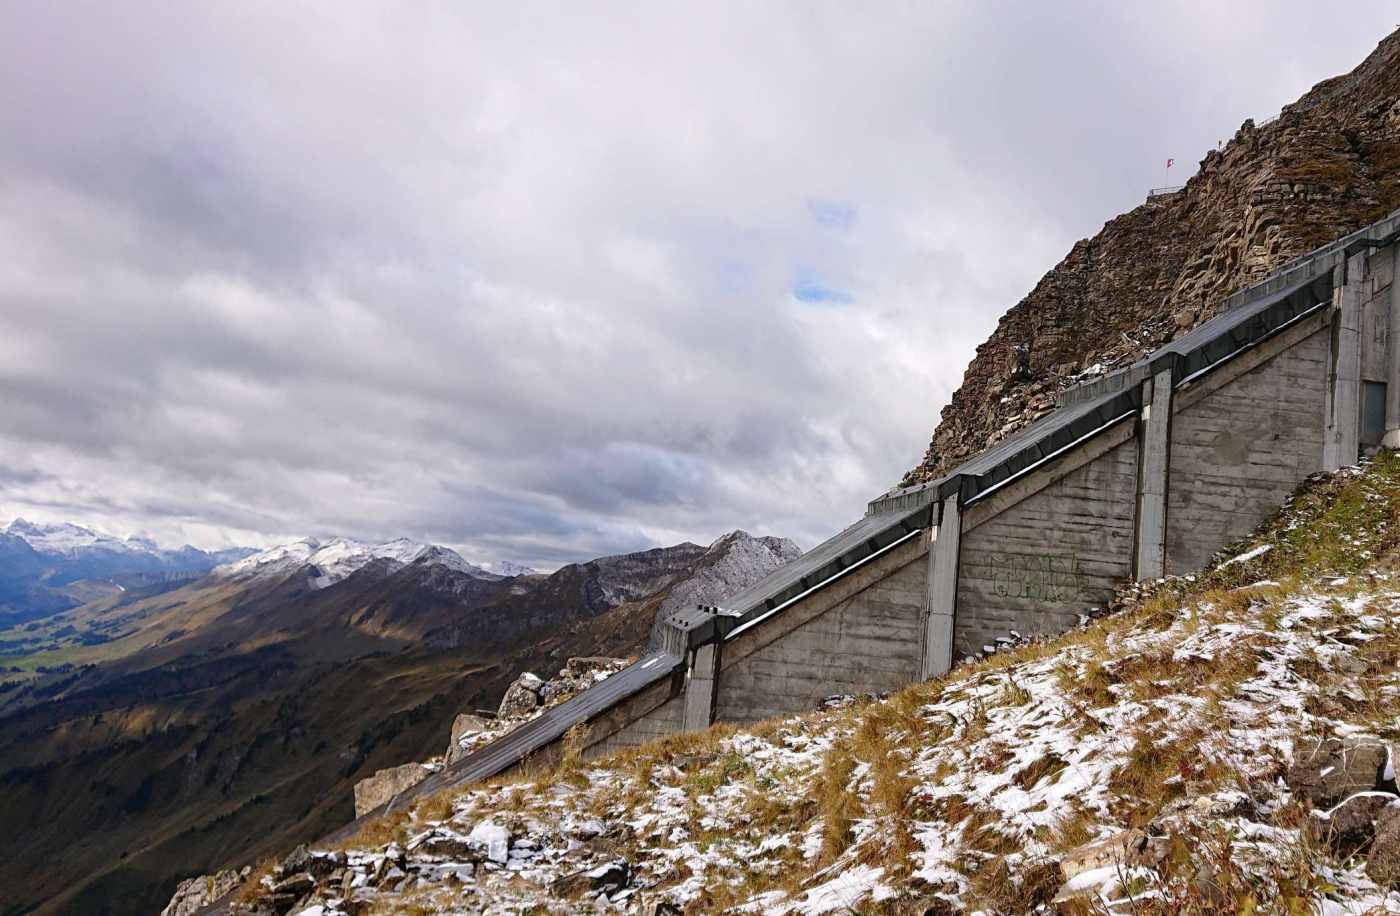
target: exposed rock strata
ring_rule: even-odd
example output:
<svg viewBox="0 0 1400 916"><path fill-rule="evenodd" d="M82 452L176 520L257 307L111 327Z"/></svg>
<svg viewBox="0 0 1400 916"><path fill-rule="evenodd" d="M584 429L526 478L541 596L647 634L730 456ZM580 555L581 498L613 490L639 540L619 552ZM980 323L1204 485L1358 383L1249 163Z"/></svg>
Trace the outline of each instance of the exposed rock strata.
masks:
<svg viewBox="0 0 1400 916"><path fill-rule="evenodd" d="M991 444L1052 409L1057 393L1075 380L1132 362L1215 315L1224 297L1323 244L1374 221L1400 206L1400 33L1394 33L1350 74L1323 81L1263 127L1248 120L1222 149L1209 151L1182 192L1156 198L1108 222L1096 237L1079 241L1027 296L1003 316L991 337L979 346L959 388L945 408L923 461L904 477L904 486L936 478Z"/></svg>

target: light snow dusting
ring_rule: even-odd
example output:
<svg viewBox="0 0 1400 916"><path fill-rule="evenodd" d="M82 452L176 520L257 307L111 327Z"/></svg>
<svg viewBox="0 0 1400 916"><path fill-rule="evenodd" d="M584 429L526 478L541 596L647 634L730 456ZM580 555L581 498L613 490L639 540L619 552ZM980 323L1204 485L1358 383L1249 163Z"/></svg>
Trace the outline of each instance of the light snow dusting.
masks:
<svg viewBox="0 0 1400 916"><path fill-rule="evenodd" d="M1262 542L1198 576L1162 582L1063 636L1015 646L890 696L741 727L722 725L587 761L567 753L559 767L452 790L379 822L348 842L337 880L318 884L302 901L332 914L377 908L431 913L730 912L775 916L857 912L1004 913L1400 912L1400 833L1383 818L1400 816L1390 742L1400 737L1400 590L1382 569L1362 566L1373 551L1400 549L1390 532L1400 504L1399 458L1380 487L1339 474L1333 488L1309 495L1310 521L1284 515ZM1359 766L1343 755L1306 770L1325 744L1370 750ZM262 882L267 895L290 877L274 874Z"/></svg>

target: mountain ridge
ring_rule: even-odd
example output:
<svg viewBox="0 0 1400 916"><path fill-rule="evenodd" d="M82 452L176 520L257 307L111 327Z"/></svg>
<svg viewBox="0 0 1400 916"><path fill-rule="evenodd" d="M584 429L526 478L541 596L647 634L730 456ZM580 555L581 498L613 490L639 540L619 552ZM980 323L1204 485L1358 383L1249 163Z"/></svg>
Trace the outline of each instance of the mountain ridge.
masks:
<svg viewBox="0 0 1400 916"><path fill-rule="evenodd" d="M924 457L899 483L908 486L936 479L970 457L1052 410L1058 393L1085 376L1126 365L1215 316L1228 295L1322 245L1400 208L1400 33L1386 36L1372 53L1349 73L1324 80L1263 125L1247 119L1224 148L1207 151L1196 173L1180 191L1158 196L1110 220L1093 238L1083 239L1000 319L992 335L980 345L937 424Z"/></svg>
<svg viewBox="0 0 1400 916"><path fill-rule="evenodd" d="M17 635L45 639L0 661L27 671L0 676L0 820L16 826L10 840L0 840L0 883L37 912L154 913L168 898L178 879L318 836L353 817L352 785L375 772L439 753L452 720L460 712L495 707L519 670L558 670L569 657L596 654L626 655L646 644L654 612L671 591L727 550L744 550L750 575L759 576L788 558L784 542L734 533L707 547L685 544L571 564L551 574L480 579L426 555L409 564L378 556L322 588L302 574L237 577L209 576L171 588L134 589L60 614L32 630L0 630L0 651Z"/></svg>

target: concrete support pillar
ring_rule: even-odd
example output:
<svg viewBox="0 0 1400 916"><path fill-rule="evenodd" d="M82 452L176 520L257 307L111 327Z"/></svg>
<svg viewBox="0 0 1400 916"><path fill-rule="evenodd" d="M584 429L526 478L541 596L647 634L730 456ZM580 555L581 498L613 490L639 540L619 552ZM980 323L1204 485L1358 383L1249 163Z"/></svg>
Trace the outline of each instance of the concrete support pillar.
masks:
<svg viewBox="0 0 1400 916"><path fill-rule="evenodd" d="M1386 448L1400 448L1400 244L1393 244L1390 248L1393 266L1389 302L1389 315L1386 358L1387 362L1387 374L1386 431L1382 443Z"/></svg>
<svg viewBox="0 0 1400 916"><path fill-rule="evenodd" d="M940 519L929 552L928 607L923 652L922 676L926 679L939 676L951 668L953 659L954 619L956 603L961 524L957 493L942 500Z"/></svg>
<svg viewBox="0 0 1400 916"><path fill-rule="evenodd" d="M712 725L717 694L722 642L714 641L701 646L695 650L686 685L683 710L683 729L689 731L705 729Z"/></svg>
<svg viewBox="0 0 1400 916"><path fill-rule="evenodd" d="M1141 434L1139 440L1138 490L1136 532L1135 578L1140 579L1159 578L1165 575L1165 542L1173 380L1173 366L1168 365L1143 383L1143 400Z"/></svg>
<svg viewBox="0 0 1400 916"><path fill-rule="evenodd" d="M1334 308L1329 359L1323 468L1329 471L1355 463L1359 456L1361 335L1361 305L1366 256L1364 251L1351 257L1345 266L1334 269Z"/></svg>

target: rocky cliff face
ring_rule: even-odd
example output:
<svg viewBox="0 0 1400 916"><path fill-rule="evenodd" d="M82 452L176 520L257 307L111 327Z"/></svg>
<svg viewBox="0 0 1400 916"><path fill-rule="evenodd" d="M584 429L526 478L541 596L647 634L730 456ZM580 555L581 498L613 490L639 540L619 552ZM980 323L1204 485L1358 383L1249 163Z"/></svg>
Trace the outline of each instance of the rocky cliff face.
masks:
<svg viewBox="0 0 1400 916"><path fill-rule="evenodd" d="M714 605L755 583L780 566L800 555L801 551L791 539L771 537L754 537L740 529L717 539L706 551L689 577L673 586L657 611L652 631L656 633L659 626L673 614L700 605Z"/></svg>
<svg viewBox="0 0 1400 916"><path fill-rule="evenodd" d="M1053 408L1056 394L1078 378L1132 362L1213 316L1224 298L1298 256L1400 208L1400 34L1389 35L1354 72L1321 83L1262 127L1247 120L1225 148L1208 152L1184 190L1155 199L1108 222L1095 238L1080 241L1000 322L992 336L980 346L942 417L923 461L905 476L904 486L930 480Z"/></svg>

